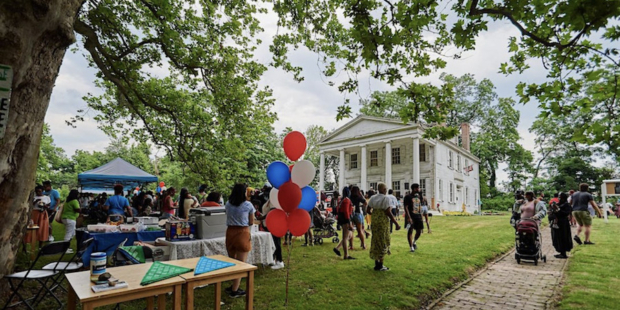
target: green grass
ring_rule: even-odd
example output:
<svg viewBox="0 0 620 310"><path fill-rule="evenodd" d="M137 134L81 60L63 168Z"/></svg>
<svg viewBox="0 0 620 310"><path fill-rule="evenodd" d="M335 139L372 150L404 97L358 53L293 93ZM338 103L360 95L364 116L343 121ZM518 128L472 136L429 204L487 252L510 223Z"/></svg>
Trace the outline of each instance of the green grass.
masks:
<svg viewBox="0 0 620 310"><path fill-rule="evenodd" d="M596 243L594 246L576 245L566 272L566 283L562 293L562 299L559 305L559 309L617 309L620 302L620 296L617 292L620 288L620 265L618 261L620 253L620 221L614 217L609 219L609 223L605 224L602 220L596 218L593 224L592 241Z"/></svg>
<svg viewBox="0 0 620 310"><path fill-rule="evenodd" d="M434 217L431 222L432 234L424 233L418 243L419 247L415 254L409 252L405 230L392 234L392 255L386 257L385 265L392 269L388 272L373 271L374 263L369 257L368 250L360 250L359 239L355 238L355 249L351 253L357 260L344 261L332 252L333 244L327 239L322 246L302 247L300 240L295 241L291 255L289 289L289 308L297 309L416 309L434 299L458 282L466 279L470 273L483 266L491 259L510 249L513 245L513 231L509 224L509 217L495 216L484 217L473 216L469 217ZM286 271L260 267L255 274L255 309L284 309ZM196 291L196 309L208 309L212 307L214 287L210 286ZM225 296L223 309L244 309L244 299L231 299ZM143 309L145 304L142 300L124 304L123 309ZM64 234L64 226L54 226L54 234L58 241Z"/></svg>

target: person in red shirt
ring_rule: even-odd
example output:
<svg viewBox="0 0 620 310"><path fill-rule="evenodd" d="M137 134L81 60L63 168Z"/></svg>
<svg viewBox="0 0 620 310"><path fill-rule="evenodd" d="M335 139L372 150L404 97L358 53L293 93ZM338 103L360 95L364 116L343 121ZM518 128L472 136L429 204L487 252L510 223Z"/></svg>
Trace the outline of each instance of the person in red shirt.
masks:
<svg viewBox="0 0 620 310"><path fill-rule="evenodd" d="M554 202L559 205L559 195L560 194L556 193L554 194L554 198L551 199L549 203L550 206L553 202Z"/></svg>
<svg viewBox="0 0 620 310"><path fill-rule="evenodd" d="M352 229L351 224L351 216L353 212L352 202L349 197L350 195L350 191L348 187L345 187L343 191L343 197L338 207L337 219L338 225L342 227L342 237L341 242L332 250L339 256L341 256L341 253L338 248L341 246L343 247L344 255L344 259L346 260L355 259L348 255L348 250L347 243L349 239L351 233L350 229Z"/></svg>

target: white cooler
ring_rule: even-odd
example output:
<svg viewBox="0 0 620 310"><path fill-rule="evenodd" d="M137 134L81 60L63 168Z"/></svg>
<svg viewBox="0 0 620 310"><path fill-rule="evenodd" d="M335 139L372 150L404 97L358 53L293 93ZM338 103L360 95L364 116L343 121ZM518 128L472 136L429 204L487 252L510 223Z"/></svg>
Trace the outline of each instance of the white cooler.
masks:
<svg viewBox="0 0 620 310"><path fill-rule="evenodd" d="M207 208L195 208L190 210L190 214L195 218L196 228L196 239L208 239L224 237L227 229L225 207L209 207Z"/></svg>

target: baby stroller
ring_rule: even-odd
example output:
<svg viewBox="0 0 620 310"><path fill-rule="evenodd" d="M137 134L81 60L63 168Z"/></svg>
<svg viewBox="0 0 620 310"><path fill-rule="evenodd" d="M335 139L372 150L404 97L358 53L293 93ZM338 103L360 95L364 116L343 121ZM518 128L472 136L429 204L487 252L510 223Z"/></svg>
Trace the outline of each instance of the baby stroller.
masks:
<svg viewBox="0 0 620 310"><path fill-rule="evenodd" d="M521 260L533 260L535 265L537 265L539 259L546 263L546 256L542 254L542 237L540 233L538 222L534 219L526 218L517 222L515 236L515 243L516 249L515 254L515 258L520 265Z"/></svg>
<svg viewBox="0 0 620 310"><path fill-rule="evenodd" d="M323 218L319 212L313 212L313 216L314 226L313 230L314 244L323 244L323 238L332 238L332 243L338 243L339 241L338 233L333 226L336 221L332 214L327 214L327 218Z"/></svg>

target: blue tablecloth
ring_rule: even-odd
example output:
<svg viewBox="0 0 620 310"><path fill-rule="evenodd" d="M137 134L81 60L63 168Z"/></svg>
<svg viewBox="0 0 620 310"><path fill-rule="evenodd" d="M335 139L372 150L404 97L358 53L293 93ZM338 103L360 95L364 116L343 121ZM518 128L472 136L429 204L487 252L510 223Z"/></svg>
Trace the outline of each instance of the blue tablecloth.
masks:
<svg viewBox="0 0 620 310"><path fill-rule="evenodd" d="M94 252L106 252L107 257L111 257L120 243L127 238L126 245L132 245L136 241L154 241L158 238L165 237L165 231L143 231L145 232L131 233L92 233L84 232L81 240L86 240L92 237L95 240L82 256L82 259L85 266L90 266L90 255Z"/></svg>

